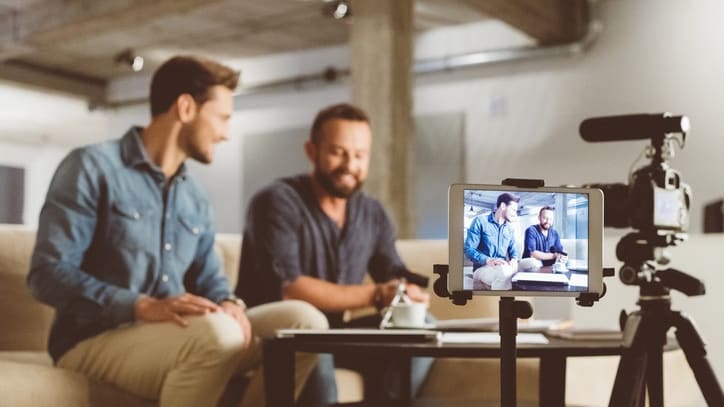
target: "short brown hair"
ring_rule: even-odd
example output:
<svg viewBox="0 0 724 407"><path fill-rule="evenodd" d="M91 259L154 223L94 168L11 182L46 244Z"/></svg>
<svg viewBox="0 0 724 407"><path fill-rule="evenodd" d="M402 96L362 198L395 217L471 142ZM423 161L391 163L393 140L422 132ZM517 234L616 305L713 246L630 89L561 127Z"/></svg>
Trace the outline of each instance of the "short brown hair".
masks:
<svg viewBox="0 0 724 407"><path fill-rule="evenodd" d="M555 209L553 207L549 206L545 206L541 208L539 212L539 218L542 215L543 211L547 211L545 210L551 211L555 211Z"/></svg>
<svg viewBox="0 0 724 407"><path fill-rule="evenodd" d="M509 193L503 193L498 196L496 204L496 208L500 207L501 203L505 203L506 205L510 205L511 202L516 202L517 204L520 200L520 198Z"/></svg>
<svg viewBox="0 0 724 407"><path fill-rule="evenodd" d="M314 120L310 134L310 139L313 144L318 145L321 140L321 131L323 124L330 120L337 119L356 121L362 121L370 124L369 116L360 108L350 104L344 103L337 104L327 107L318 112L318 113Z"/></svg>
<svg viewBox="0 0 724 407"><path fill-rule="evenodd" d="M151 113L154 117L167 111L181 94L190 94L197 104L201 105L209 100L209 90L214 86L221 85L233 91L238 84L239 72L217 62L196 57L188 56L176 56L163 63L155 72L151 82L150 97Z"/></svg>

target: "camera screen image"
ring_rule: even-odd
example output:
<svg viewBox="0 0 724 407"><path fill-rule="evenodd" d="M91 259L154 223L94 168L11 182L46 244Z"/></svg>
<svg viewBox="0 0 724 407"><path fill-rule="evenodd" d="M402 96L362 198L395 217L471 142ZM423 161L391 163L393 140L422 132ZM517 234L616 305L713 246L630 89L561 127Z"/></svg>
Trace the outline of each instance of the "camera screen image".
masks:
<svg viewBox="0 0 724 407"><path fill-rule="evenodd" d="M584 193L541 191L464 189L462 203L464 207L457 209L463 218L463 246L463 289L477 291L586 292L589 288L589 195Z"/></svg>

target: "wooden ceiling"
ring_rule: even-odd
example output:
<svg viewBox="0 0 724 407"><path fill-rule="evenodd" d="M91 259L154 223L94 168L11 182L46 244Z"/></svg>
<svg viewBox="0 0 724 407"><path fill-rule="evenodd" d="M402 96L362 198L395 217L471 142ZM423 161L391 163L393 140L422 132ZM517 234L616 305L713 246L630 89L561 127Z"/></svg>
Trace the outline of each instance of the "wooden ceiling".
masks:
<svg viewBox="0 0 724 407"><path fill-rule="evenodd" d="M0 79L32 82L35 74L68 79L98 87L117 77L129 74L129 67L114 62L114 57L127 48L146 58L147 67L152 68L170 56L181 52L197 54L220 59L231 59L345 44L349 37L348 21L334 19L324 15L322 8L331 6L330 0L120 0L88 1L84 0L0 0ZM497 18L536 38L542 44L558 43L581 38L588 16L587 0L417 0L415 4L415 30L421 31L491 18ZM363 0L349 0L353 12L354 2Z"/></svg>

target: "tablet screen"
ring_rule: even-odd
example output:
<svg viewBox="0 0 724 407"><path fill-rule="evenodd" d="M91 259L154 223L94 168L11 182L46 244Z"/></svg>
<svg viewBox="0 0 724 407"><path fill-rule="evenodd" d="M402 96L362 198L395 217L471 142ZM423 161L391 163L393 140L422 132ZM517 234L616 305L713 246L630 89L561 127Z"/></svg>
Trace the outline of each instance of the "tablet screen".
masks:
<svg viewBox="0 0 724 407"><path fill-rule="evenodd" d="M473 185L451 186L450 207L451 264L460 269L449 277L461 279L462 289L484 294L496 292L500 295L510 292L538 292L550 295L577 295L577 293L599 290L602 233L601 196L599 190L542 188L533 190L496 186Z"/></svg>

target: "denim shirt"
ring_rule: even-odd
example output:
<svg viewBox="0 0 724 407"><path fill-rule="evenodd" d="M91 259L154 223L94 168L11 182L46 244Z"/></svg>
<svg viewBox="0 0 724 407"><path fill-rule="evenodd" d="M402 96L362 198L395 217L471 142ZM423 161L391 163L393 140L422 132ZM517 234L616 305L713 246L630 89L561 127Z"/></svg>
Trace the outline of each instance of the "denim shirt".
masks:
<svg viewBox="0 0 724 407"><path fill-rule="evenodd" d="M140 294L160 298L171 297L187 292L218 302L231 295L228 281L221 271L220 262L214 251L214 233L211 210L206 194L188 175L183 164L175 176L167 181L163 173L147 156L140 137L142 128L131 128L121 139L92 145L74 150L61 162L52 180L40 217L36 241L27 282L33 296L56 310L49 338L49 352L55 361L80 341L134 320L134 306Z"/></svg>
<svg viewBox="0 0 724 407"><path fill-rule="evenodd" d="M500 224L495 220L494 213L490 213L487 217L480 216L475 218L469 227L464 247L465 253L473 262L474 269L485 265L488 258L501 258L507 260L517 259L519 256L515 247L514 230L508 221Z"/></svg>

